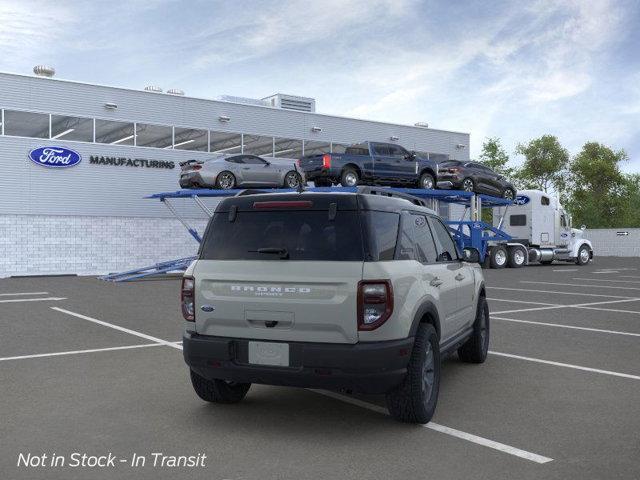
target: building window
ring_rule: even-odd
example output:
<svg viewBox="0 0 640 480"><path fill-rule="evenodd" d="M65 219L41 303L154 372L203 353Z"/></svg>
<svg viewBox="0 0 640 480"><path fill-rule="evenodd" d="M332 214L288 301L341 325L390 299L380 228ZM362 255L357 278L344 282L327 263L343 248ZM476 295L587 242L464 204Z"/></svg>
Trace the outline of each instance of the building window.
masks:
<svg viewBox="0 0 640 480"><path fill-rule="evenodd" d="M308 141L308 140L304 142L304 155L315 155L327 153L331 153L331 145L329 142L313 141Z"/></svg>
<svg viewBox="0 0 640 480"><path fill-rule="evenodd" d="M87 142L93 142L93 119L68 116L52 115L51 118L51 139L57 139Z"/></svg>
<svg viewBox="0 0 640 480"><path fill-rule="evenodd" d="M50 116L47 114L43 114L8 110L4 110L4 131L5 135L37 138L49 138L49 126Z"/></svg>
<svg viewBox="0 0 640 480"><path fill-rule="evenodd" d="M173 131L172 127L158 125L137 123L136 126L136 146L163 148L171 148L173 140Z"/></svg>
<svg viewBox="0 0 640 480"><path fill-rule="evenodd" d="M263 136L251 135L244 134L243 136L244 140L243 153L248 154L258 155L265 156L273 156L273 137L267 137Z"/></svg>
<svg viewBox="0 0 640 480"><path fill-rule="evenodd" d="M201 151L205 152L208 151L208 132L204 130L191 129L176 127L174 135L174 142L173 149L188 150Z"/></svg>
<svg viewBox="0 0 640 480"><path fill-rule="evenodd" d="M289 139L283 138L275 138L274 141L275 147L273 156L281 158L293 158L297 159L302 157L303 142L300 140Z"/></svg>
<svg viewBox="0 0 640 480"><path fill-rule="evenodd" d="M231 154L242 153L242 135L240 134L224 132L220 132L210 131L210 153Z"/></svg>
<svg viewBox="0 0 640 480"><path fill-rule="evenodd" d="M342 154L344 154L346 149L349 145L347 144L336 143L332 143L331 146L331 153Z"/></svg>
<svg viewBox="0 0 640 480"><path fill-rule="evenodd" d="M134 123L95 119L95 141L98 143L125 145L134 145Z"/></svg>

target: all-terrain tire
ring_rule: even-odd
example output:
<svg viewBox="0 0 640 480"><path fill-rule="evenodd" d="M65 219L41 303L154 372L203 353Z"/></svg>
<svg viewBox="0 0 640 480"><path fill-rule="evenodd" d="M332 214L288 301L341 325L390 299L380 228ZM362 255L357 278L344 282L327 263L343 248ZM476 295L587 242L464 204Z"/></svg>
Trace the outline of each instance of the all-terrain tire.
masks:
<svg viewBox="0 0 640 480"><path fill-rule="evenodd" d="M210 380L203 377L191 370L190 373L192 385L197 395L202 399L208 402L216 403L229 404L237 403L244 399L251 385L250 383L232 383L217 379Z"/></svg>
<svg viewBox="0 0 640 480"><path fill-rule="evenodd" d="M489 312L488 304L484 296L480 296L478 303L475 321L473 327L473 332L471 336L462 346L458 348L458 356L463 362L472 363L483 363L486 359L488 350L490 329Z"/></svg>
<svg viewBox="0 0 640 480"><path fill-rule="evenodd" d="M386 398L387 407L392 417L401 422L425 424L429 422L435 412L438 396L441 371L439 343L436 331L432 325L425 323L421 323L418 328L406 375L402 383L392 391L387 393Z"/></svg>
<svg viewBox="0 0 640 480"><path fill-rule="evenodd" d="M433 175L425 172L420 177L418 184L418 188L423 189L435 189L436 187L436 183Z"/></svg>

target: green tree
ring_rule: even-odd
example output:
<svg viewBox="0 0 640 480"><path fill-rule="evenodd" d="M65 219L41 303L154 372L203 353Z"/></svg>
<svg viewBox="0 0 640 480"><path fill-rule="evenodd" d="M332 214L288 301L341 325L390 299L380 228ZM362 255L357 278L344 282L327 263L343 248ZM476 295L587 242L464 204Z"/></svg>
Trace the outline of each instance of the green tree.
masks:
<svg viewBox="0 0 640 480"><path fill-rule="evenodd" d="M629 198L635 195L637 200L639 183L636 177L626 177L620 170L620 163L628 159L624 150L614 151L605 145L595 142L588 142L583 147L579 154L574 157L569 167L570 191L568 206L574 217L575 224L585 224L593 228L602 227L618 227L631 220L630 216L633 210L633 204L629 203Z"/></svg>
<svg viewBox="0 0 640 480"><path fill-rule="evenodd" d="M482 151L479 157L479 162L490 168L496 172L509 178L513 176L515 172L514 168L508 165L510 158L506 151L503 147L499 138L497 137L489 137L491 138L486 138L482 146Z"/></svg>
<svg viewBox="0 0 640 480"><path fill-rule="evenodd" d="M516 149L516 153L523 155L525 160L522 166L518 171L518 175L521 185L527 188L535 188L548 192L552 187L558 195L564 191L566 184L566 172L569 162L569 153L559 142L556 136L550 135L544 135L539 138L531 140L526 144L519 144Z"/></svg>

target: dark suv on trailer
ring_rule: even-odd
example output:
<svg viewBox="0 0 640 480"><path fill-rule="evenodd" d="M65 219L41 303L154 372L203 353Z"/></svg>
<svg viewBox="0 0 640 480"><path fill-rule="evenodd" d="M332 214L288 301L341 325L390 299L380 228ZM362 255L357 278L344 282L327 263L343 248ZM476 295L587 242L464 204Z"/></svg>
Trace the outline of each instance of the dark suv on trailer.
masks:
<svg viewBox="0 0 640 480"><path fill-rule="evenodd" d="M467 162L455 160L447 160L439 163L439 178L438 187L469 191L501 197L509 199L515 199L516 193L516 188L503 176L478 162Z"/></svg>
<svg viewBox="0 0 640 480"><path fill-rule="evenodd" d="M204 400L219 403L238 403L248 393L251 383L349 390L356 392L386 394L388 408L395 418L409 422L428 422L434 412L438 395L441 355L455 350L463 361L481 363L486 358L489 338L489 318L482 272L478 264L462 259L444 223L417 198L391 198L388 191L361 190L357 193L322 193L316 192L242 195L222 200L209 223L198 258L185 273L182 286L182 311L186 321L183 339L184 355L196 393Z"/></svg>

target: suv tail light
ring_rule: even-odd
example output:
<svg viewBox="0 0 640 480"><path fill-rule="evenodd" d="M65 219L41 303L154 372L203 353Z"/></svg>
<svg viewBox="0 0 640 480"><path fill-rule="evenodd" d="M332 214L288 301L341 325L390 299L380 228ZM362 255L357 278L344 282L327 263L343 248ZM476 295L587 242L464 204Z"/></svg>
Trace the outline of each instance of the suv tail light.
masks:
<svg viewBox="0 0 640 480"><path fill-rule="evenodd" d="M390 280L368 280L359 282L358 287L358 330L364 331L376 329L389 319L393 311L393 292Z"/></svg>
<svg viewBox="0 0 640 480"><path fill-rule="evenodd" d="M192 170L200 170L202 167L202 165L198 164L191 166Z"/></svg>
<svg viewBox="0 0 640 480"><path fill-rule="evenodd" d="M331 168L331 155L329 154L324 154L322 158L323 165L323 168Z"/></svg>
<svg viewBox="0 0 640 480"><path fill-rule="evenodd" d="M192 277L183 277L182 281L181 292L181 307L183 316L185 320L190 321L195 321L194 286L195 282Z"/></svg>

